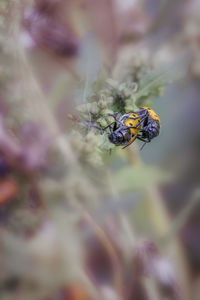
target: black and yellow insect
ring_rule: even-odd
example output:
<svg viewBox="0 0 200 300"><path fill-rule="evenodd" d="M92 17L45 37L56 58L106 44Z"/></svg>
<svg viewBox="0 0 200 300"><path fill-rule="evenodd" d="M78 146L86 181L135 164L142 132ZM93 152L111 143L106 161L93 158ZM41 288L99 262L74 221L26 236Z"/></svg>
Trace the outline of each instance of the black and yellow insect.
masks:
<svg viewBox="0 0 200 300"><path fill-rule="evenodd" d="M154 138L159 135L160 129L160 119L153 109L146 107L142 107L135 112L129 112L122 115L120 113L116 113L113 115L111 115L115 120L102 130L110 128L110 132L108 137L111 143L115 144L117 146L121 145L125 148L134 142L136 138L144 142L143 146Z"/></svg>
<svg viewBox="0 0 200 300"><path fill-rule="evenodd" d="M138 133L137 138L145 143L143 146L147 143L151 142L152 139L159 135L160 131L160 119L159 117L154 110L148 107L142 107L137 111L136 112L139 116L140 121L136 127L141 125L139 135Z"/></svg>
<svg viewBox="0 0 200 300"><path fill-rule="evenodd" d="M129 112L121 116L120 112L115 116L116 115L111 115L114 117L115 121L110 124L108 126L111 130L111 131L108 137L111 143L115 144L117 146L121 145L125 146L122 148L125 148L131 144L136 138L140 130L141 124L139 124L140 120L139 115L133 112ZM112 128L109 126L113 124L114 125Z"/></svg>

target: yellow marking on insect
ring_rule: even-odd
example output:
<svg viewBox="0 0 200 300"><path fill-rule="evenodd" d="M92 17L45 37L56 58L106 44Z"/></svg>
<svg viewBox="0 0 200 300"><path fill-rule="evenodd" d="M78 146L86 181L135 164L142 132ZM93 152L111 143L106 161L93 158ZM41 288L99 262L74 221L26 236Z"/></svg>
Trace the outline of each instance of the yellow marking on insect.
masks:
<svg viewBox="0 0 200 300"><path fill-rule="evenodd" d="M140 124L137 128L130 128L131 127L136 127L137 125L140 121L139 115L135 113L130 113L128 118L124 123L125 126L128 127L129 127L130 131L130 133L134 135L135 136L137 136L138 132L139 134L139 130L141 126ZM134 118L139 118L137 119Z"/></svg>
<svg viewBox="0 0 200 300"><path fill-rule="evenodd" d="M140 116L136 113L130 113L129 116L129 118L136 118Z"/></svg>
<svg viewBox="0 0 200 300"><path fill-rule="evenodd" d="M160 123L160 118L159 117L154 110L148 107L141 107L141 109L147 110L150 117L154 120Z"/></svg>

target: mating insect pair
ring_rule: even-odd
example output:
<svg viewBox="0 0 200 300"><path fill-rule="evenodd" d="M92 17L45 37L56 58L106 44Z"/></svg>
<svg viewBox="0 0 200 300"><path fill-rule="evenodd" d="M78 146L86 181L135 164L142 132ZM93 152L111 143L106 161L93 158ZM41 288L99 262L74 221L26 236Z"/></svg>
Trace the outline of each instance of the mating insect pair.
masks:
<svg viewBox="0 0 200 300"><path fill-rule="evenodd" d="M159 135L160 129L160 119L153 109L146 107L142 107L135 112L129 112L122 115L118 113L111 115L115 120L101 130L106 130L109 128L110 132L108 137L111 143L115 144L116 146L123 145L123 149L132 144L136 138L144 142L142 149L145 144L150 142L153 138Z"/></svg>

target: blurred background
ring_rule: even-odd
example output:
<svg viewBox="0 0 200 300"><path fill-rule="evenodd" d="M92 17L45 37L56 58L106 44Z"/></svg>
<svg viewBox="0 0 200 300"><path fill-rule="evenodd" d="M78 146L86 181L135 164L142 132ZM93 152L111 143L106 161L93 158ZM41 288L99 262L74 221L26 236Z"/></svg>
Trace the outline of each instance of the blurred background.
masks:
<svg viewBox="0 0 200 300"><path fill-rule="evenodd" d="M0 236L0 300L41 300L141 300L174 299L195 300L200 299L200 188L199 184L200 174L200 84L200 2L196 0L122 0L26 0L16 1L0 0L0 7ZM110 122L108 114L118 111L130 111L146 105L151 106L161 118L161 134L140 151L141 142L135 142L124 150L109 143L106 135L89 126L83 126L84 122L104 127Z"/></svg>

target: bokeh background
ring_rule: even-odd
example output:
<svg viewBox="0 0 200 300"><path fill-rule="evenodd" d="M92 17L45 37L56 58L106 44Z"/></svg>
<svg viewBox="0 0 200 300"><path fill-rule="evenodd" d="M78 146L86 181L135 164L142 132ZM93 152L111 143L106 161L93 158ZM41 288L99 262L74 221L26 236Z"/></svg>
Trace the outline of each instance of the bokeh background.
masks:
<svg viewBox="0 0 200 300"><path fill-rule="evenodd" d="M0 300L41 300L115 300L200 299L200 188L199 184L200 174L200 84L200 2L196 0L122 0L0 0L0 7L0 236ZM135 142L125 150L109 144L106 133L102 134L90 125L104 126L109 123L108 114L123 103L125 110L134 110L139 105L150 105L159 114L161 121L161 134L140 152L140 143ZM136 92L145 89L140 97Z"/></svg>

